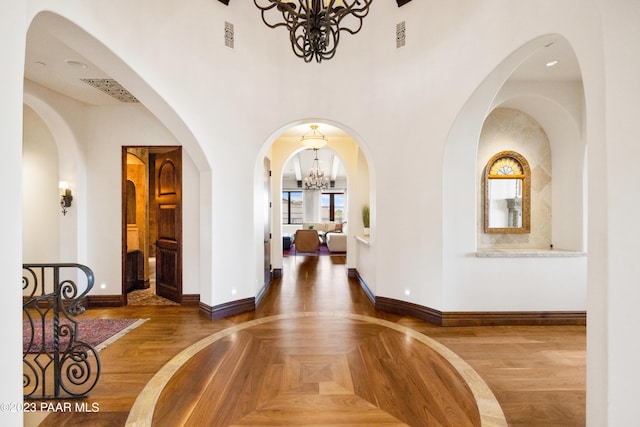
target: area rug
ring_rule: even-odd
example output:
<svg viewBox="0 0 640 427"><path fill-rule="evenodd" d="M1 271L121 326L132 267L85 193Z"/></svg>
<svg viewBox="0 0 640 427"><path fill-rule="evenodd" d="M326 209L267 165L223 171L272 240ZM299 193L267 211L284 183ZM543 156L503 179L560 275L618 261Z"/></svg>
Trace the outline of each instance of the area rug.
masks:
<svg viewBox="0 0 640 427"><path fill-rule="evenodd" d="M150 288L148 289L133 290L127 294L127 304L130 305L140 306L155 305L181 305L175 302L159 296L155 294L155 290Z"/></svg>
<svg viewBox="0 0 640 427"><path fill-rule="evenodd" d="M283 256L319 256L317 255L324 256L335 256L342 255L342 256L346 255L346 252L330 252L326 245L319 245L319 253L303 253L301 252L296 254L295 249L295 242L289 250L283 250Z"/></svg>
<svg viewBox="0 0 640 427"><path fill-rule="evenodd" d="M98 351L103 349L135 328L141 325L149 319L78 319L78 332L77 341L82 341L91 345ZM31 336L31 328L29 320L23 319L23 353L39 353L42 348L42 330L40 319L34 319L34 336L32 345L29 347ZM46 337L45 348L46 352L53 352L53 326L51 318L46 320L44 333ZM68 344L69 336L60 337L60 346L61 352Z"/></svg>

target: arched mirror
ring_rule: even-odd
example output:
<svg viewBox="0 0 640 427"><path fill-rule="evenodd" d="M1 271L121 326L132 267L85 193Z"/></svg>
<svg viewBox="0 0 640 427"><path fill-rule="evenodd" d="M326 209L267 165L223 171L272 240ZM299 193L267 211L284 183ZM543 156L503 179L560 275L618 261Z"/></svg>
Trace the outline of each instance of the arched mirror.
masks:
<svg viewBox="0 0 640 427"><path fill-rule="evenodd" d="M503 151L493 156L486 165L484 173L484 233L521 234L530 233L530 169L528 163L524 157L515 151Z"/></svg>

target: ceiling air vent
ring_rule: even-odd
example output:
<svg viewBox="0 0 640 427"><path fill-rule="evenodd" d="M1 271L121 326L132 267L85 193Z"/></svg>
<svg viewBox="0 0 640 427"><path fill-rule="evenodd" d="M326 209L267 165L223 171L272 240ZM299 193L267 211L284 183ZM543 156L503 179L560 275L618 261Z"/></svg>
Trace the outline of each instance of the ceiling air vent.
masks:
<svg viewBox="0 0 640 427"><path fill-rule="evenodd" d="M234 27L233 23L225 22L225 46L230 48L234 48Z"/></svg>
<svg viewBox="0 0 640 427"><path fill-rule="evenodd" d="M121 102L126 103L138 103L139 101L129 92L116 81L112 79L81 79L82 81L116 99Z"/></svg>
<svg viewBox="0 0 640 427"><path fill-rule="evenodd" d="M405 46L406 40L406 28L405 21L402 21L396 25L396 47L399 48Z"/></svg>

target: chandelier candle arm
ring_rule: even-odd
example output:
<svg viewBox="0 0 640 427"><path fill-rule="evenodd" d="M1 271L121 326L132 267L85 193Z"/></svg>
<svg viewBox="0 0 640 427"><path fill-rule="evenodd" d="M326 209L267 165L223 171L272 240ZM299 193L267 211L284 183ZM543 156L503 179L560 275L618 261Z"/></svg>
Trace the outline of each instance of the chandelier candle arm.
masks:
<svg viewBox="0 0 640 427"><path fill-rule="evenodd" d="M331 59L335 55L339 40L339 36L342 31L352 34L358 33L362 27L362 21L368 14L370 5L373 0L254 0L254 4L260 9L263 22L270 28L285 27L289 30L290 40L294 54L306 62L310 62L314 59L319 63L323 60ZM281 16L282 22L269 20L267 15Z"/></svg>

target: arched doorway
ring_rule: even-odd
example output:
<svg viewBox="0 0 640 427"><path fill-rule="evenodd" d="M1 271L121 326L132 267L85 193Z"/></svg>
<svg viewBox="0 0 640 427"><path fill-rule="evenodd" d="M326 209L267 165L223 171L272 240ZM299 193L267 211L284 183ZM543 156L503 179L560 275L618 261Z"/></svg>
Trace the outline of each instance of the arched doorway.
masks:
<svg viewBox="0 0 640 427"><path fill-rule="evenodd" d="M322 120L313 120L286 126L264 146L265 157L270 160L272 177L271 192L273 199L271 211L271 226L273 238L271 244L271 257L274 277L282 273L284 237L293 234L297 228L301 228L306 219L316 222L339 222L343 227L343 231L346 236L346 266L349 271L356 269L358 260L356 236L364 235L361 212L363 206L371 203L369 164L356 135L340 125ZM305 218L304 197L304 178L308 175L315 153L311 151L306 151L300 142L302 136L308 133L311 124L319 125L319 130L328 138L328 143L318 155L321 162L321 167L331 182L325 190L315 190L317 216L313 217L309 215ZM297 217L291 218L290 202L299 203Z"/></svg>

